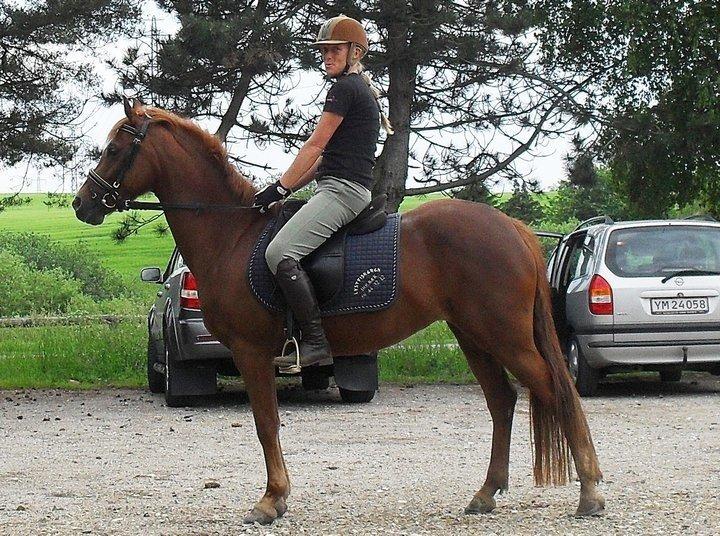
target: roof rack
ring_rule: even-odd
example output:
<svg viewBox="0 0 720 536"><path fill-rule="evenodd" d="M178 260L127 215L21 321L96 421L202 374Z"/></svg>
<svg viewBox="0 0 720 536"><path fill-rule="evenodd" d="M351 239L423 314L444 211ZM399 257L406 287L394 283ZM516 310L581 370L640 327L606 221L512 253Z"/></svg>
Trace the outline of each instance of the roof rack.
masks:
<svg viewBox="0 0 720 536"><path fill-rule="evenodd" d="M573 231L573 232L590 226L603 223L606 224L613 224L615 220L606 215L604 216L597 216L586 220L577 225Z"/></svg>
<svg viewBox="0 0 720 536"><path fill-rule="evenodd" d="M717 222L718 220L711 215L707 214L696 214L688 216L687 216L682 219L687 220L695 220L706 221Z"/></svg>

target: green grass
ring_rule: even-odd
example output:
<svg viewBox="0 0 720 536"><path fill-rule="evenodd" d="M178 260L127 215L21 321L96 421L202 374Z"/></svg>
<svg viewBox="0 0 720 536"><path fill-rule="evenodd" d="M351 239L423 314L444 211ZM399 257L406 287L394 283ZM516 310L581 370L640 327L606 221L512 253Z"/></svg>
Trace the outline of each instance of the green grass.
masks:
<svg viewBox="0 0 720 536"><path fill-rule="evenodd" d="M381 381L400 383L474 383L475 379L470 371L463 353L457 346L455 338L444 322L437 322L412 336L398 345L382 350L379 355L379 369Z"/></svg>
<svg viewBox="0 0 720 536"><path fill-rule="evenodd" d="M108 387L146 388L146 326L143 319L110 325L102 323L85 325L24 328L0 328L0 389L35 388L57 388L84 389ZM384 382L399 383L473 383L474 379L460 350L452 344L456 341L444 322L432 325L397 346L383 350L379 357L380 380Z"/></svg>
<svg viewBox="0 0 720 536"><path fill-rule="evenodd" d="M443 199L449 198L441 193L434 193L432 194L422 195L404 198L400 206L400 212L405 212L413 209L427 202L432 200Z"/></svg>
<svg viewBox="0 0 720 536"><path fill-rule="evenodd" d="M113 325L99 324L8 329L0 327L0 389L21 388L88 388L114 386L119 387L146 387L146 345L147 329L144 320L117 323Z"/></svg>
<svg viewBox="0 0 720 536"><path fill-rule="evenodd" d="M54 240L63 244L72 244L82 241L97 253L107 267L115 270L127 277L137 278L141 268L151 266L164 268L175 244L170 233L160 237L152 231L153 224L141 230L139 235L129 237L124 243L119 244L112 240L111 234L123 216L117 213L110 214L101 226L92 226L78 221L71 208L48 207L42 203L48 198L42 194L28 194L32 201L27 205L11 207L0 213L0 231L29 232L48 235ZM430 200L445 198L441 193L406 198L401 205L401 211L410 210ZM143 216L148 217L156 212L142 212ZM165 223L164 218L159 218L159 222Z"/></svg>
<svg viewBox="0 0 720 536"><path fill-rule="evenodd" d="M101 226L93 226L80 222L75 216L72 208L47 207L42 203L47 199L45 195L35 194L27 196L33 200L29 205L11 207L0 213L0 231L29 232L48 235L54 240L63 244L74 244L81 240L99 255L105 265L128 277L138 278L141 267L156 266L164 268L174 245L172 236L168 233L160 238L149 228L143 228L140 235L130 237L122 244L115 243L110 235L123 215L115 213L108 216ZM157 221L164 222L164 217Z"/></svg>

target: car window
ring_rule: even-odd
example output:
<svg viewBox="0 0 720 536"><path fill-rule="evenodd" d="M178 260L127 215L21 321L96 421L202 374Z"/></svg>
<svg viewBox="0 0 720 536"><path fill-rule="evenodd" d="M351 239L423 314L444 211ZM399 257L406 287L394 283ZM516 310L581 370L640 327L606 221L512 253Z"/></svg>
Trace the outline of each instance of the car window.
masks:
<svg viewBox="0 0 720 536"><path fill-rule="evenodd" d="M587 235L577 249L577 263L574 270L572 279L575 279L586 276L590 271L594 254L595 240L594 236Z"/></svg>
<svg viewBox="0 0 720 536"><path fill-rule="evenodd" d="M641 227L615 230L610 234L605 260L608 267L614 274L623 277L649 277L664 276L677 271L688 269L720 271L720 228L684 225Z"/></svg>
<svg viewBox="0 0 720 536"><path fill-rule="evenodd" d="M568 271L570 281L587 275L590 269L594 251L595 238L587 234L584 239L576 242L573 246L570 256Z"/></svg>
<svg viewBox="0 0 720 536"><path fill-rule="evenodd" d="M564 243L560 245L558 252L561 256L559 260L558 269L559 275L557 282L560 289L567 286L571 280L575 278L575 274L582 258L582 246L587 236L586 232L581 234L570 235Z"/></svg>
<svg viewBox="0 0 720 536"><path fill-rule="evenodd" d="M163 281L165 281L169 278L171 274L181 267L186 265L185 264L181 254L176 248L172 253L165 271L163 275Z"/></svg>

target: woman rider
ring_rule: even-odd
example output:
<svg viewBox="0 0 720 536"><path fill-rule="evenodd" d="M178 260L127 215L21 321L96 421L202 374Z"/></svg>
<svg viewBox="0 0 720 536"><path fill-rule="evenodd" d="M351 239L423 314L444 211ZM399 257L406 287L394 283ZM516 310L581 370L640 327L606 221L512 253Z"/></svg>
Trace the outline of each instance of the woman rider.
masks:
<svg viewBox="0 0 720 536"><path fill-rule="evenodd" d="M299 345L299 363L303 366L333 357L321 323L319 308L312 283L300 264L301 260L325 242L334 232L354 219L371 202L372 176L381 115L384 128L392 135L392 130L377 101L379 93L370 83L369 77L364 72L360 60L368 51L367 35L361 24L352 18L341 15L324 22L312 47L320 49L327 77L337 79L327 93L322 115L313 133L302 147L291 165L279 180L256 193L254 205L263 211L313 180L317 180L316 192L311 198L278 233L266 249L266 261L299 325L302 335ZM277 366L293 366L298 360L296 354L275 359Z"/></svg>

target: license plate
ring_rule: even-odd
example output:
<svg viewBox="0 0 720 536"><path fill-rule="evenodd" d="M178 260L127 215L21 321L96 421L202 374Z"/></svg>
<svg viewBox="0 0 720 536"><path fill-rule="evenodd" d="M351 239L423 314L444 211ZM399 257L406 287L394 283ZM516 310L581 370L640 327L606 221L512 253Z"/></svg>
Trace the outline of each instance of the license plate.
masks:
<svg viewBox="0 0 720 536"><path fill-rule="evenodd" d="M651 299L651 313L656 315L671 314L700 314L709 312L709 301L707 297L699 297L695 298L655 298Z"/></svg>

